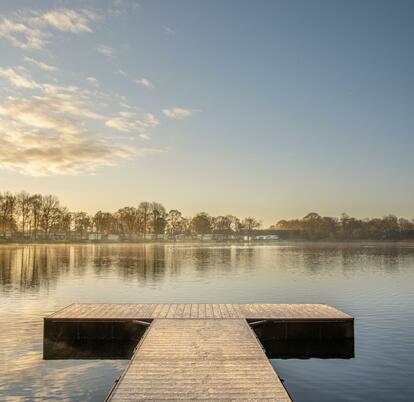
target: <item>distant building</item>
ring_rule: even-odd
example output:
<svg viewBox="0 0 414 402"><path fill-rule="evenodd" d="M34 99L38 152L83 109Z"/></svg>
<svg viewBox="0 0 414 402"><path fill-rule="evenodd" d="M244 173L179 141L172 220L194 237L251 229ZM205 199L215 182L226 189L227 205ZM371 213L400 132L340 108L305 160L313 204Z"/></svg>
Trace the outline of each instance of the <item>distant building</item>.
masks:
<svg viewBox="0 0 414 402"><path fill-rule="evenodd" d="M120 239L120 235L118 234L108 234L106 238L109 241L119 241Z"/></svg>
<svg viewBox="0 0 414 402"><path fill-rule="evenodd" d="M97 241L102 240L103 236L102 234L98 233L89 233L88 238L88 240L95 241Z"/></svg>
<svg viewBox="0 0 414 402"><path fill-rule="evenodd" d="M58 241L60 240L61 241L66 239L66 234L62 232L53 232L48 234L48 239Z"/></svg>
<svg viewBox="0 0 414 402"><path fill-rule="evenodd" d="M12 233L8 232L4 233L0 233L0 239L11 239L12 237Z"/></svg>
<svg viewBox="0 0 414 402"><path fill-rule="evenodd" d="M256 240L279 240L279 236L275 234L267 234L263 235L257 235L253 236L253 239Z"/></svg>

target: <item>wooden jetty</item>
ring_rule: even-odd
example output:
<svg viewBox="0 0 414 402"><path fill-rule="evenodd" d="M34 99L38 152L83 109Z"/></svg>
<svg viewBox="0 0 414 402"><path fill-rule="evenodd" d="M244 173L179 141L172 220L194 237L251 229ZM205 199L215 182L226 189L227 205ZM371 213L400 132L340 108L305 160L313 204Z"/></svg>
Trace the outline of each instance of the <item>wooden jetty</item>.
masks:
<svg viewBox="0 0 414 402"><path fill-rule="evenodd" d="M290 401L290 397L270 363L260 342L272 339L288 341L314 339L324 342L353 338L353 318L347 314L325 304L73 304L44 319L44 354L47 359L47 348L85 342L117 341L121 342L134 341L138 344L127 368L108 395L107 401L172 400L249 400Z"/></svg>

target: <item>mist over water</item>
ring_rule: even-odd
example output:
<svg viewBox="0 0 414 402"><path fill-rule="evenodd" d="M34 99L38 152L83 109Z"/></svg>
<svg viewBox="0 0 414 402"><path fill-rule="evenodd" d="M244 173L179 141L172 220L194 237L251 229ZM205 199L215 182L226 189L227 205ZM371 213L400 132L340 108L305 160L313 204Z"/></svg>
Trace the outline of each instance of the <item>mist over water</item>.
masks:
<svg viewBox="0 0 414 402"><path fill-rule="evenodd" d="M411 357L414 350L414 245L407 243L392 244L364 243L341 244L277 243L272 245L224 244L70 245L0 246L0 400L47 400L102 401L116 379L122 372L128 361L86 360L46 361L42 359L43 317L73 302L181 303L185 302L228 303L327 303L339 308L355 317L355 359L273 359L272 363L295 401L407 401L412 399L414 384L411 379L412 365Z"/></svg>

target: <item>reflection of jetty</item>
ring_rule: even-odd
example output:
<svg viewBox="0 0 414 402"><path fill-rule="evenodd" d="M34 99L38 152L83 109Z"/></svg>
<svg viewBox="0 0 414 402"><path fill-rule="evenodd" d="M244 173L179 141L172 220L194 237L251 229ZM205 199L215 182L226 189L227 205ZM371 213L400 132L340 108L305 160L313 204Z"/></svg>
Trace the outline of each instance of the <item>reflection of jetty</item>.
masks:
<svg viewBox="0 0 414 402"><path fill-rule="evenodd" d="M334 356L332 348L346 342L349 357L353 356L353 318L330 306L317 304L73 304L45 319L44 334L44 358L99 357L99 345L107 352L106 344L138 344L134 351L130 364L111 391L108 400L114 401L176 399L257 400L290 401L289 396L265 355L258 339L268 348L284 357L288 355L290 350L296 350L296 356L305 355L308 349L313 356L323 352L312 352L312 343L320 349L324 343ZM94 354L84 350L95 346ZM104 352L101 357L109 357ZM300 353L301 344L305 346Z"/></svg>

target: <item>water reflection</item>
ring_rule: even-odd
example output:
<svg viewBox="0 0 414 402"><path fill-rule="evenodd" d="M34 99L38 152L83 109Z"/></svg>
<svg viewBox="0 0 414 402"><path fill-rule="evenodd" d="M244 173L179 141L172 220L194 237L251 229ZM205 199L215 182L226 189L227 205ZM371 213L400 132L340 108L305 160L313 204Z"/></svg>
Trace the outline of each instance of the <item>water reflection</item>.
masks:
<svg viewBox="0 0 414 402"><path fill-rule="evenodd" d="M142 245L76 245L4 247L0 249L0 281L4 292L11 285L18 286L21 291L51 286L50 284L66 275L73 274L80 276L89 275L91 270L97 277L107 275L108 271L115 272L117 276L126 280L135 278L142 282L151 281L162 281L167 271L169 276L179 276L190 270L201 275L208 275L211 270L227 273L242 269L249 271L257 269L263 261L262 250L266 255L268 248L248 246L200 246ZM414 250L412 246L384 245L364 245L354 246L345 244L332 246L326 245L303 244L299 246L286 244L277 248L277 262L279 266L298 269L310 276L323 274L340 268L345 271L358 270L374 265L391 273L397 271L404 260L412 258ZM367 260L371 260L371 264L367 264Z"/></svg>
<svg viewBox="0 0 414 402"><path fill-rule="evenodd" d="M126 361L58 360L44 361L42 357L43 335L43 317L73 302L160 303L243 303L248 302L289 303L329 303L355 316L355 359L344 360L294 359L272 361L296 401L384 400L401 400L414 393L414 384L407 376L411 369L411 357L414 347L411 335L414 331L414 268L414 247L410 244L299 244L281 243L276 245L221 244L209 245L185 244L57 245L0 246L0 399L23 400L31 399L46 400L101 401L125 366ZM298 345L277 345L277 357L299 351ZM320 349L319 358L330 354ZM341 357L348 357L346 349ZM404 396L399 391L405 389Z"/></svg>

